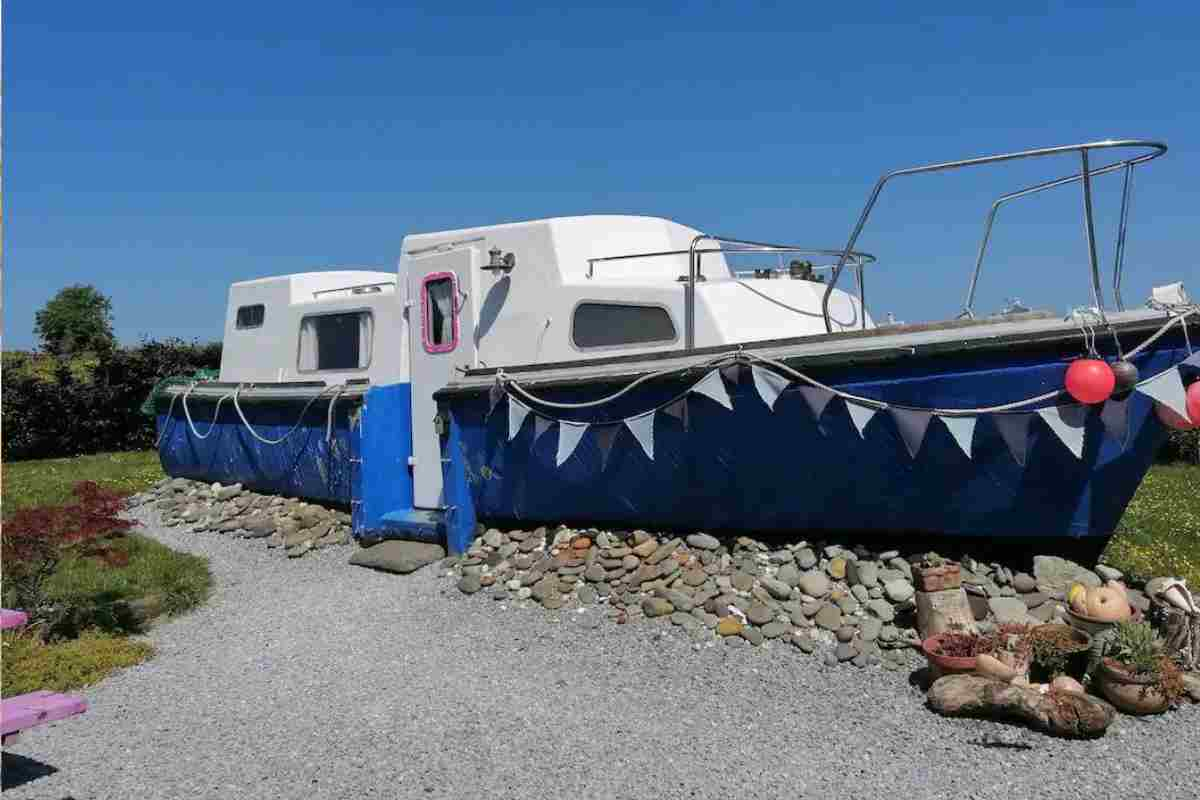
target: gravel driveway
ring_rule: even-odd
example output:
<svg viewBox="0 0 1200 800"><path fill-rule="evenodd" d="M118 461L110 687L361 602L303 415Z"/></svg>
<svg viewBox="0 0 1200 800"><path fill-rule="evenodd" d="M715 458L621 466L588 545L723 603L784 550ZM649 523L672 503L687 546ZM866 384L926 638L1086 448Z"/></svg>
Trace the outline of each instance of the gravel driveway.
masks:
<svg viewBox="0 0 1200 800"><path fill-rule="evenodd" d="M1148 719L1121 717L1105 739L1089 742L1059 741L1016 726L942 718L929 712L905 672L827 666L787 645L740 649L719 644L699 651L666 621L616 627L598 610L557 614L460 593L432 567L405 578L348 566L349 548L334 548L290 560L256 542L147 526L145 532L172 547L210 557L217 587L208 606L151 631L158 656L85 692L92 708L84 717L28 732L4 757L5 798L107 798L594 797L983 798L1195 798L1200 792L1200 707Z"/></svg>

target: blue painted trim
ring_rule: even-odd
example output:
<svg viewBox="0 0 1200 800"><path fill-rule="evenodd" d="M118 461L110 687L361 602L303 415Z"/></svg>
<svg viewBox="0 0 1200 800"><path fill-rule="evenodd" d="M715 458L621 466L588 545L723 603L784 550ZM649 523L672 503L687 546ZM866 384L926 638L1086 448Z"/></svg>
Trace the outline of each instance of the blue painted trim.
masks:
<svg viewBox="0 0 1200 800"><path fill-rule="evenodd" d="M468 478L469 465L462 427L454 416L450 414L449 431L442 448L443 470L443 492L448 509L446 525L446 546L450 553L462 553L467 550L475 534L477 520L475 504L471 483Z"/></svg>
<svg viewBox="0 0 1200 800"><path fill-rule="evenodd" d="M408 382L370 388L365 395L359 427L361 439L361 483L357 506L358 514L353 526L355 537L394 537L407 530L395 524L403 513L413 510L413 482L409 459L412 454L411 405L411 387ZM386 518L393 514L390 523Z"/></svg>

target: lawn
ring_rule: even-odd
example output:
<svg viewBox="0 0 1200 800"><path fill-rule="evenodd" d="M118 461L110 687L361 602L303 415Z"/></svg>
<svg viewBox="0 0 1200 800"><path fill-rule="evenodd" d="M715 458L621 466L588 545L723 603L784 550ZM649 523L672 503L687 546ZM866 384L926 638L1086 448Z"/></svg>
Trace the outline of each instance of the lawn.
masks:
<svg viewBox="0 0 1200 800"><path fill-rule="evenodd" d="M1200 587L1200 466L1180 464L1154 466L1136 493L1105 553L1104 561L1128 574L1145 578L1167 575L1185 578L1192 587Z"/></svg>
<svg viewBox="0 0 1200 800"><path fill-rule="evenodd" d="M132 494L142 490L164 477L156 451L112 453L53 459L12 462L3 465L2 511L5 516L19 508L42 505L58 505L71 501L71 488L80 481L94 481L103 487L125 494Z"/></svg>
<svg viewBox="0 0 1200 800"><path fill-rule="evenodd" d="M126 603L136 601L166 615L182 613L203 603L213 582L205 559L177 552L151 539L132 533L98 543L105 559L69 548L43 589L46 601L71 609L69 630L83 629L77 637L44 642L35 630L3 633L3 697L43 688L64 691L91 685L118 669L139 663L153 655L153 648L144 640L127 635L139 626ZM106 454L5 464L3 471L3 512L6 519L19 509L68 504L75 501L70 489L81 481L93 481L122 495L138 492L163 477L155 452ZM5 605L13 603L6 584Z"/></svg>

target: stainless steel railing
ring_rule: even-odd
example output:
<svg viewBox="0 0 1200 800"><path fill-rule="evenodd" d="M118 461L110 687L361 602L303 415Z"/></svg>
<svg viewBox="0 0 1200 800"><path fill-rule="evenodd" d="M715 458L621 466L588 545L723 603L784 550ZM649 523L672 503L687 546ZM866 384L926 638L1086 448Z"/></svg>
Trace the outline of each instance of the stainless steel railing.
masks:
<svg viewBox="0 0 1200 800"><path fill-rule="evenodd" d="M866 223L885 185L895 177L941 171L1008 161L1078 152L1081 160L1081 172L1076 175L1039 185L1003 198L999 202L1077 181L1082 183L1083 216L1091 275L1093 300L1102 322L1106 323L1095 237L1092 203L1091 177L1124 168L1126 173L1114 277L1114 292L1118 308L1122 306L1119 296L1120 275L1124 254L1124 240L1128 211L1128 201L1133 167L1154 159L1168 151L1165 143L1147 140L1107 140L1080 144L1045 148L907 168L887 173L878 180L839 259L822 299L822 311L827 332L832 333L832 322L829 312L829 304L832 293ZM1151 151L1139 156L1092 170L1089 163L1089 151L1113 148L1139 148ZM973 304L974 289L996 206L994 204L968 296L968 307Z"/></svg>
<svg viewBox="0 0 1200 800"><path fill-rule="evenodd" d="M851 266L855 273L860 301L862 328L866 328L865 299L865 280L863 267L877 260L868 253L756 242L701 234L693 239L688 249L639 253L593 258L588 259L588 279L594 278L597 264L628 259L688 255L689 269L687 276L681 276L681 281L685 282L685 350L692 350L695 346L695 284L698 279L702 280L701 259L707 253L737 254L742 253L768 253L823 256L839 259L839 264ZM715 243L717 247L699 248L699 244L704 241Z"/></svg>

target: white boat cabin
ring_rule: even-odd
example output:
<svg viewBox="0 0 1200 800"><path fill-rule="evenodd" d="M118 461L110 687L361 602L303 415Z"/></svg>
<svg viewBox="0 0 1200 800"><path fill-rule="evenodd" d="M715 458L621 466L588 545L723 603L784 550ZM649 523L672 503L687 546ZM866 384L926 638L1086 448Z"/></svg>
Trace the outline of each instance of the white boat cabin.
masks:
<svg viewBox="0 0 1200 800"><path fill-rule="evenodd" d="M437 437L431 422L437 410L431 395L467 368L555 363L680 349L684 345L690 249L700 232L666 219L632 216L578 216L406 236L397 273L355 270L312 272L236 283L230 288L220 381L252 383L318 381L331 385L366 378L372 384L411 383L414 482L417 508L440 506L441 476ZM699 347L827 333L821 303L827 286L813 277L808 263L740 271L735 261L746 254L711 244L701 247L694 302L694 346ZM830 295L830 318L834 331L874 327L856 296L838 289Z"/></svg>

